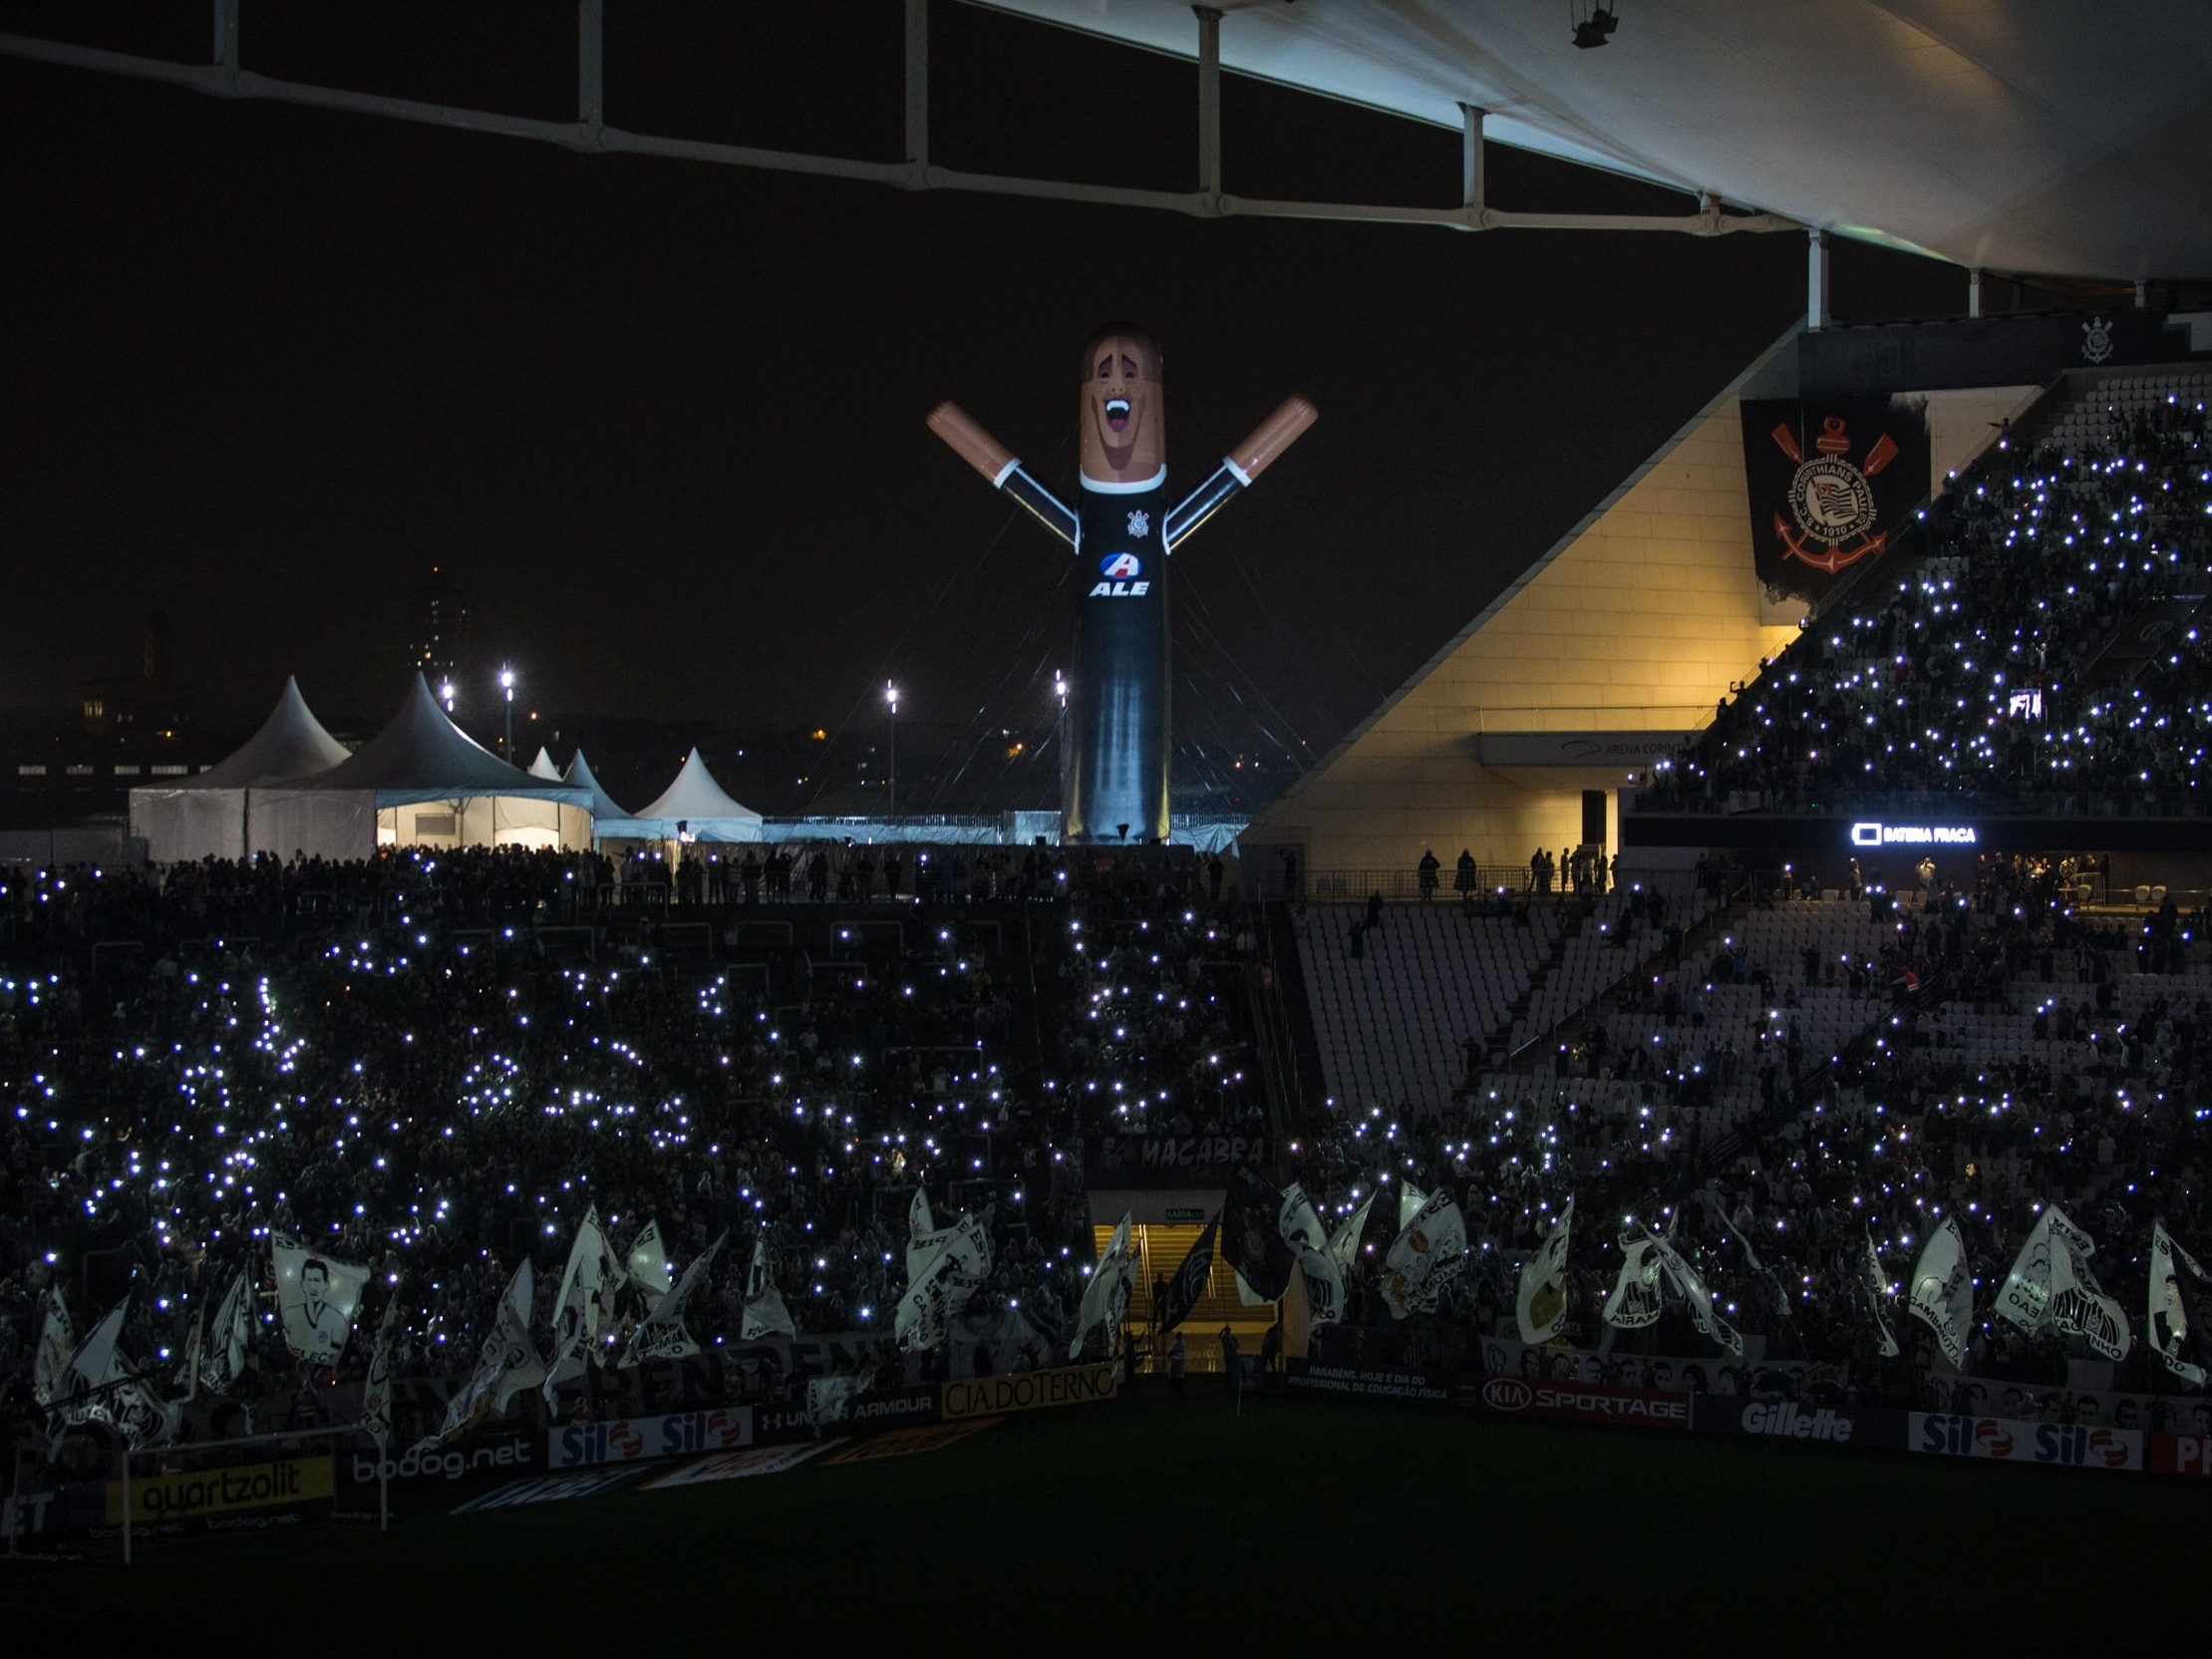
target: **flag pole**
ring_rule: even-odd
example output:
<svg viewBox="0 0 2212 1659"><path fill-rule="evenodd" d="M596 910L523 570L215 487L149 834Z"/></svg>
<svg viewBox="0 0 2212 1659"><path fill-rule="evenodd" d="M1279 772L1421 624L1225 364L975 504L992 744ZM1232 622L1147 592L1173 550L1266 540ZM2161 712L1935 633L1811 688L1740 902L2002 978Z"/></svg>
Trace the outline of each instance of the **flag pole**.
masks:
<svg viewBox="0 0 2212 1659"><path fill-rule="evenodd" d="M122 1448L123 1540L124 1564L128 1566L133 1562L132 1502L130 1449L127 1440Z"/></svg>

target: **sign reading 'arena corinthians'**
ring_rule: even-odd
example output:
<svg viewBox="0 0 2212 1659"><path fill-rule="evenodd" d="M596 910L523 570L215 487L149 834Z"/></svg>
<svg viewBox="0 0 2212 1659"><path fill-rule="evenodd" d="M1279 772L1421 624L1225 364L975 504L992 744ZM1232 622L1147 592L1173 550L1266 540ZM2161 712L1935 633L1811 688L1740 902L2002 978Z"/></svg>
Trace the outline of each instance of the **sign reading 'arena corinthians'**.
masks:
<svg viewBox="0 0 2212 1659"><path fill-rule="evenodd" d="M1020 1411L1036 1410L1112 1398L1116 1392L1112 1364L1103 1363L944 1382L941 1417L949 1421Z"/></svg>

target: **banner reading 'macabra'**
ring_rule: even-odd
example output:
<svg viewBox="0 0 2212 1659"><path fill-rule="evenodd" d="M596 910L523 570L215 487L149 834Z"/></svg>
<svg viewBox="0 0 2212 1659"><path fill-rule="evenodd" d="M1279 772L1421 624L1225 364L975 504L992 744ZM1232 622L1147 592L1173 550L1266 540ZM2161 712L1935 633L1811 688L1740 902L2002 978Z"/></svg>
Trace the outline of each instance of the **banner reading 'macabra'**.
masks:
<svg viewBox="0 0 2212 1659"><path fill-rule="evenodd" d="M1748 399L1740 405L1755 569L1769 612L1764 619L1796 621L1806 602L1819 599L1843 572L1883 552L1908 517L1928 496L1931 464L1924 405L1862 397L1813 401Z"/></svg>
<svg viewBox="0 0 2212 1659"><path fill-rule="evenodd" d="M1113 1398L1115 1391L1113 1367L1106 1362L1087 1365L946 1382L942 1387L942 1417L948 1421L1011 1412L1042 1409Z"/></svg>

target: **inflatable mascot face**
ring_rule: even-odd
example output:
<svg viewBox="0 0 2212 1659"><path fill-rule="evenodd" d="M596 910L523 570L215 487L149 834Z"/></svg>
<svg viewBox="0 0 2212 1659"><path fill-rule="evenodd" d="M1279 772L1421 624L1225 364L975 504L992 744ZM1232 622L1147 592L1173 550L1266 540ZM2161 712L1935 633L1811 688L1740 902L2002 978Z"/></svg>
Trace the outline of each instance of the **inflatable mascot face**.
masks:
<svg viewBox="0 0 2212 1659"><path fill-rule="evenodd" d="M1080 422L1080 470L1086 486L1117 493L1155 488L1163 482L1166 460L1160 348L1146 330L1129 323L1108 323L1094 334L1085 351Z"/></svg>

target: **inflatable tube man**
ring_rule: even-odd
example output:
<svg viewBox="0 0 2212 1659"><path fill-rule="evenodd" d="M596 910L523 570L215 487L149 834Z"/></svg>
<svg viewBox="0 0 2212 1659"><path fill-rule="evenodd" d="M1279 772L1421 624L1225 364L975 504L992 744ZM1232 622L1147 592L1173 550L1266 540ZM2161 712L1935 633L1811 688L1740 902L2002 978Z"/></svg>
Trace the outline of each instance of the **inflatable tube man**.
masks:
<svg viewBox="0 0 2212 1659"><path fill-rule="evenodd" d="M1291 397L1225 458L1214 475L1171 510L1163 505L1166 480L1161 354L1156 341L1141 327L1120 322L1100 328L1085 349L1079 416L1081 511L1066 506L1025 471L1017 458L950 401L928 415L929 428L998 489L1010 496L1075 552L1085 579L1068 702L1062 773L1063 840L1072 843L1158 842L1169 835L1170 721L1167 556L1224 503L1248 486L1316 420L1316 410L1303 398Z"/></svg>

